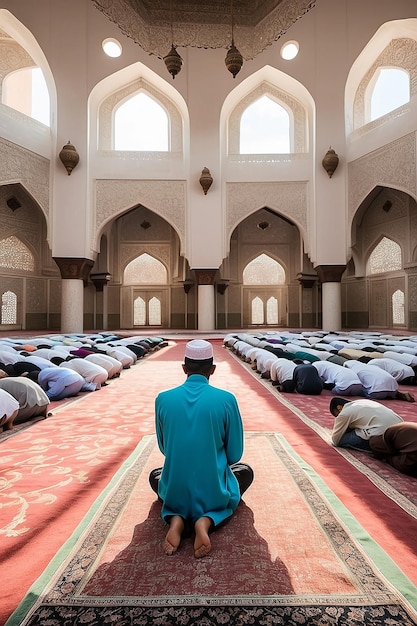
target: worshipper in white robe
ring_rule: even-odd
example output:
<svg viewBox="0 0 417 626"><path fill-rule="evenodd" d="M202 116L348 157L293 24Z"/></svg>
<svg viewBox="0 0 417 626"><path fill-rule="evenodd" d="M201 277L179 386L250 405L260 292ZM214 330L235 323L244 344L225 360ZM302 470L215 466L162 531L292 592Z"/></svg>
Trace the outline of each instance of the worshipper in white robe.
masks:
<svg viewBox="0 0 417 626"><path fill-rule="evenodd" d="M358 376L354 371L350 369L329 361L317 361L312 364L317 370L321 379L322 379L325 389L330 389L334 395L349 395L360 396L364 394L362 383Z"/></svg>
<svg viewBox="0 0 417 626"><path fill-rule="evenodd" d="M77 372L88 382L96 384L98 389L108 381L108 373L106 369L90 361L88 361L84 358L70 357L63 361L58 366L68 368Z"/></svg>
<svg viewBox="0 0 417 626"><path fill-rule="evenodd" d="M0 388L0 427L3 431L7 431L13 429L14 420L18 414L19 408L19 404L17 400L10 394L6 391Z"/></svg>
<svg viewBox="0 0 417 626"><path fill-rule="evenodd" d="M278 358L272 362L270 370L270 376L273 386L276 386L278 391L287 392L291 392L294 390L293 373L297 365L294 361L284 358Z"/></svg>
<svg viewBox="0 0 417 626"><path fill-rule="evenodd" d="M352 369L358 376L363 386L365 396L374 399L396 399L411 402L415 401L414 396L408 392L399 392L398 383L393 376L384 370L373 365L365 364L359 361L351 359L345 362L343 366Z"/></svg>
<svg viewBox="0 0 417 626"><path fill-rule="evenodd" d="M414 385L416 382L415 372L412 367L393 359L385 357L378 359L371 359L366 365L372 365L380 368L388 372L396 379L398 383L405 384Z"/></svg>
<svg viewBox="0 0 417 626"><path fill-rule="evenodd" d="M115 359L109 355L102 353L92 353L83 358L89 362L94 363L104 368L108 373L108 379L119 377L123 367L122 363L119 360Z"/></svg>
<svg viewBox="0 0 417 626"><path fill-rule="evenodd" d="M122 365L123 369L127 369L131 367L136 361L136 355L133 355L133 353L130 355L125 352L119 347L112 347L105 344L100 344L99 350L106 354L118 360Z"/></svg>
<svg viewBox="0 0 417 626"><path fill-rule="evenodd" d="M38 378L38 382L45 391L50 400L56 401L77 395L81 391L95 391L97 387L96 383L89 383L78 373L70 369L62 367L55 366L53 367L44 369L39 372Z"/></svg>
<svg viewBox="0 0 417 626"><path fill-rule="evenodd" d="M49 398L39 384L25 376L9 377L7 375L0 378L0 389L4 390L14 397L19 404L18 412L14 420L14 424L22 423L38 416L47 416L47 408L50 402Z"/></svg>
<svg viewBox="0 0 417 626"><path fill-rule="evenodd" d="M388 427L403 421L401 417L389 408L379 403L369 399L360 399L351 401L338 397L333 397L329 406L330 413L335 417L331 438L334 446L350 448L361 450L370 450L369 440L371 437L383 434Z"/></svg>

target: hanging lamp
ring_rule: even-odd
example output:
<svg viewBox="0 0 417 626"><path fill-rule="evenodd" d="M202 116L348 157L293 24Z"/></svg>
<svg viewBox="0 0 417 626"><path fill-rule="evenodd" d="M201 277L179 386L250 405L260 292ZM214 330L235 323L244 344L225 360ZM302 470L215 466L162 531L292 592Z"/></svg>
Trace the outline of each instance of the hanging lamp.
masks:
<svg viewBox="0 0 417 626"><path fill-rule="evenodd" d="M241 54L234 44L234 27L233 4L233 0L231 0L231 20L232 34L231 45L228 51L225 59L225 63L227 68L232 74L234 79L240 70L243 64L243 58Z"/></svg>
<svg viewBox="0 0 417 626"><path fill-rule="evenodd" d="M172 4L172 0L170 2L171 26L171 40L172 44L171 48L169 52L163 59L168 70L174 80L176 75L180 72L182 65L182 59L175 47L173 41L173 19Z"/></svg>

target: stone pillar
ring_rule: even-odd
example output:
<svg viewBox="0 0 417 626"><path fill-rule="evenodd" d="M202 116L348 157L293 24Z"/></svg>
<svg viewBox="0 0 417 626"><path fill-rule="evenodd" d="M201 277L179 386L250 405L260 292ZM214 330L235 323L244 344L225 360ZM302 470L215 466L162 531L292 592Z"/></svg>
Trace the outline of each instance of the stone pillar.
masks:
<svg viewBox="0 0 417 626"><path fill-rule="evenodd" d="M342 326L341 295L341 279L346 267L345 265L324 265L314 267L322 284L322 329L328 331L336 331L341 330Z"/></svg>
<svg viewBox="0 0 417 626"><path fill-rule="evenodd" d="M108 300L107 285L111 278L111 275L108 273L97 273L89 275L94 285L96 290L95 305L95 329L97 326L96 320L96 316L100 311L100 307L97 305L101 304L102 322L102 330L108 330Z"/></svg>
<svg viewBox="0 0 417 626"><path fill-rule="evenodd" d="M83 333L83 328L84 298L83 288L93 264L93 260L82 258L73 258L53 257L60 270L62 281L61 308L61 332L66 333Z"/></svg>
<svg viewBox="0 0 417 626"><path fill-rule="evenodd" d="M210 331L215 329L215 291L214 280L217 270L207 269L209 270L195 270L198 287L198 330Z"/></svg>

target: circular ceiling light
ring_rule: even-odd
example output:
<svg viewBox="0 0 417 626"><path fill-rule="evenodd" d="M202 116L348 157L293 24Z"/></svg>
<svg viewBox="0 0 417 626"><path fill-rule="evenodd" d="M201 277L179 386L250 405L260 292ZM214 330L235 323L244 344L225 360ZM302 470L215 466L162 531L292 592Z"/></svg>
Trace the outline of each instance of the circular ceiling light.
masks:
<svg viewBox="0 0 417 626"><path fill-rule="evenodd" d="M122 47L120 43L115 39L111 38L106 38L102 43L102 47L104 51L107 56L115 58L121 56L122 52Z"/></svg>
<svg viewBox="0 0 417 626"><path fill-rule="evenodd" d="M299 45L297 41L289 41L281 47L280 53L282 58L285 60L291 60L295 58L298 54L299 50Z"/></svg>

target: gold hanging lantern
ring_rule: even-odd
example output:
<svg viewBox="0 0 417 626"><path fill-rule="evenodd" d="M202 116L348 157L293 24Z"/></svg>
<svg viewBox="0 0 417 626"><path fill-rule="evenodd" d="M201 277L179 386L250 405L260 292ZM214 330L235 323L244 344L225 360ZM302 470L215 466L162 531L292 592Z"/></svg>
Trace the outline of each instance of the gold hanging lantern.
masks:
<svg viewBox="0 0 417 626"><path fill-rule="evenodd" d="M322 164L328 175L330 179L335 171L339 163L339 158L335 151L330 147L322 161Z"/></svg>
<svg viewBox="0 0 417 626"><path fill-rule="evenodd" d="M74 168L75 168L79 161L79 155L76 150L74 146L69 142L65 145L64 145L59 154L60 159L67 171L69 176Z"/></svg>
<svg viewBox="0 0 417 626"><path fill-rule="evenodd" d="M240 70L243 64L243 58L241 54L234 44L234 25L233 4L233 0L231 0L231 28L232 32L231 45L228 51L225 59L225 63L227 68L232 74L234 79Z"/></svg>
<svg viewBox="0 0 417 626"><path fill-rule="evenodd" d="M200 184L201 185L204 192L204 195L207 195L207 193L213 182L213 179L211 175L210 171L207 167L203 167L202 173L199 180Z"/></svg>
<svg viewBox="0 0 417 626"><path fill-rule="evenodd" d="M168 70L174 80L176 75L180 72L182 65L182 59L173 44L170 51L163 59Z"/></svg>

